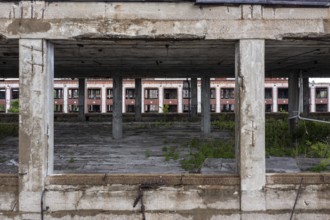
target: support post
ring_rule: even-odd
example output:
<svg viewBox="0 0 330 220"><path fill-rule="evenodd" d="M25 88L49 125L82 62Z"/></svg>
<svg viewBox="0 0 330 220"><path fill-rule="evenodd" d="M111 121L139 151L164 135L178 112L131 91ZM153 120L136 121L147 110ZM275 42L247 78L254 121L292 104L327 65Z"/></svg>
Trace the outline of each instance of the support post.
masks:
<svg viewBox="0 0 330 220"><path fill-rule="evenodd" d="M63 111L64 113L68 113L68 89L66 83L63 88Z"/></svg>
<svg viewBox="0 0 330 220"><path fill-rule="evenodd" d="M265 54L265 41L257 39L248 39L246 40L241 40L237 43L236 48L235 59L236 63L235 67L236 83L235 91L236 101L235 107L236 135L236 157L239 161L238 166L241 182L241 211L261 211L266 209L265 195L264 188L266 182L265 173L265 116L264 93L264 74L265 64L264 60Z"/></svg>
<svg viewBox="0 0 330 220"><path fill-rule="evenodd" d="M289 119L289 129L290 133L295 133L297 126L298 119L296 118L291 118L297 116L299 112L299 77L297 73L290 73L288 85L289 86L288 91L289 95L288 100L288 107L289 115L288 113Z"/></svg>
<svg viewBox="0 0 330 220"><path fill-rule="evenodd" d="M203 76L201 79L201 87L202 107L201 111L202 115L201 124L201 130L204 135L207 135L211 133L211 123L210 104L210 77L206 76Z"/></svg>
<svg viewBox="0 0 330 220"><path fill-rule="evenodd" d="M53 94L54 58L54 52L53 45L45 40L41 39L19 39L19 74L20 92L19 135L19 195L18 208L20 212L40 212L40 198L44 188L45 175L53 173L53 145L54 141L53 136L54 101Z"/></svg>
<svg viewBox="0 0 330 220"><path fill-rule="evenodd" d="M113 104L112 123L112 134L114 139L121 139L123 134L122 127L122 102L123 96L122 98L123 91L122 76L115 76L113 79Z"/></svg>
<svg viewBox="0 0 330 220"><path fill-rule="evenodd" d="M190 106L191 112L191 117L193 118L197 117L197 109L198 105L197 98L198 98L197 91L197 78L191 78L191 108Z"/></svg>
<svg viewBox="0 0 330 220"><path fill-rule="evenodd" d="M221 111L221 105L220 107L221 100L220 95L221 87L220 89L219 85L217 85L216 90L216 113L220 113Z"/></svg>
<svg viewBox="0 0 330 220"><path fill-rule="evenodd" d="M79 106L79 110L78 117L80 121L84 121L86 120L85 115L85 104L86 96L85 98L86 84L86 79L84 78L79 78L79 100L78 98Z"/></svg>
<svg viewBox="0 0 330 220"><path fill-rule="evenodd" d="M309 112L316 112L316 89L314 83L312 83L312 87L310 88L311 92L310 97L311 95L311 111Z"/></svg>
<svg viewBox="0 0 330 220"><path fill-rule="evenodd" d="M107 106L106 105L107 96L106 89L105 85L103 83L101 90L101 95L102 93L101 97L102 101L101 102L101 111L102 113L106 113Z"/></svg>
<svg viewBox="0 0 330 220"><path fill-rule="evenodd" d="M272 90L273 96L272 95L273 99L273 112L278 112L278 92L277 87L274 83Z"/></svg>
<svg viewBox="0 0 330 220"><path fill-rule="evenodd" d="M303 78L303 114L305 117L308 116L308 115L310 111L310 93L309 82L309 78L307 77L308 78Z"/></svg>
<svg viewBox="0 0 330 220"><path fill-rule="evenodd" d="M135 81L135 121L141 121L142 117L142 113L141 115L142 110L141 106L142 102L142 82L141 78L136 78Z"/></svg>
<svg viewBox="0 0 330 220"><path fill-rule="evenodd" d="M182 89L183 84L180 84L177 91L178 91L178 96L177 94L178 102L178 113L183 113L183 97L182 99L183 87Z"/></svg>
<svg viewBox="0 0 330 220"><path fill-rule="evenodd" d="M164 98L163 91L163 87L158 87L159 95L158 99L159 97L159 113L163 113L163 106L164 108L163 103Z"/></svg>
<svg viewBox="0 0 330 220"><path fill-rule="evenodd" d="M6 98L5 96L6 100L6 103L5 110L7 114L9 109L10 109L11 105L11 90L8 84L6 87Z"/></svg>

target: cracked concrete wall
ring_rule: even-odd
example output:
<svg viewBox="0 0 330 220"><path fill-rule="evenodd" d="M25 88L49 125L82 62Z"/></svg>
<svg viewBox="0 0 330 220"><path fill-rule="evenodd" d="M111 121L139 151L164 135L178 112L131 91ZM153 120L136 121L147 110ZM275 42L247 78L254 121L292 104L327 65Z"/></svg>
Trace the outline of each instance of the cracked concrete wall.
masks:
<svg viewBox="0 0 330 220"><path fill-rule="evenodd" d="M58 39L83 38L141 38L160 39L165 38L188 39L242 39L246 38L279 39L283 37L318 37L330 34L330 15L329 8L286 8L266 7L258 5L230 6L197 6L192 3L183 2L179 3L126 3L60 2L48 3L41 1L22 1L18 3L0 3L0 34L8 38L35 38Z"/></svg>

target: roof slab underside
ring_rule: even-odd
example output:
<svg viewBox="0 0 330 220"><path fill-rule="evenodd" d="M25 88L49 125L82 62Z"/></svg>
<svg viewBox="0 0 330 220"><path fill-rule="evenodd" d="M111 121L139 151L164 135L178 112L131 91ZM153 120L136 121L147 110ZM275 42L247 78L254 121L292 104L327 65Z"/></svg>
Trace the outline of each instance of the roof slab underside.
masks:
<svg viewBox="0 0 330 220"><path fill-rule="evenodd" d="M52 41L55 48L55 78L68 77L72 78L81 77L111 77L115 74L120 74L124 77L185 77L200 76L207 74L211 77L234 77L235 73L235 45L237 41L211 40L157 40L120 40L116 39L112 40L94 40L56 40ZM278 41L272 40L266 40L266 55L265 60L266 76L271 77L284 77L291 73L297 73L303 71L304 76L325 77L330 77L330 41L322 40L291 40ZM18 77L18 40L4 40L0 42L0 78Z"/></svg>

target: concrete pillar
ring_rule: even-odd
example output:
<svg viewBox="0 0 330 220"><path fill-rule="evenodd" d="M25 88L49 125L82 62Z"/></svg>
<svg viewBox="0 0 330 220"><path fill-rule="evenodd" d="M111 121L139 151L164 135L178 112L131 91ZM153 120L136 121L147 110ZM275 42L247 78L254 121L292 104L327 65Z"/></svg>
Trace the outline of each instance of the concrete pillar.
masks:
<svg viewBox="0 0 330 220"><path fill-rule="evenodd" d="M142 82L141 78L136 78L135 81L135 121L141 121L142 116L141 112L142 98Z"/></svg>
<svg viewBox="0 0 330 220"><path fill-rule="evenodd" d="M311 112L315 112L316 110L316 94L315 87L313 84L311 88L310 87L311 92L310 96L311 106Z"/></svg>
<svg viewBox="0 0 330 220"><path fill-rule="evenodd" d="M66 85L64 85L63 90L63 111L64 113L68 113L68 89Z"/></svg>
<svg viewBox="0 0 330 220"><path fill-rule="evenodd" d="M297 125L298 119L296 118L290 118L296 116L297 116L299 112L299 77L297 73L290 73L288 83L288 98L289 124L289 128L290 132L295 132Z"/></svg>
<svg viewBox="0 0 330 220"><path fill-rule="evenodd" d="M19 136L19 180L18 211L23 212L40 212L40 201L46 175L53 173L53 146L54 140L53 135L54 127L53 120L54 116L53 89L54 63L54 52L53 45L45 40L39 39L19 39L19 84L20 89Z"/></svg>
<svg viewBox="0 0 330 220"><path fill-rule="evenodd" d="M201 79L201 95L202 99L201 110L202 115L201 122L201 130L204 135L207 135L211 133L211 123L210 104L210 78L207 76L203 76Z"/></svg>
<svg viewBox="0 0 330 220"><path fill-rule="evenodd" d="M276 84L275 86L274 84L272 90L273 96L272 94L273 100L273 112L278 112L278 92Z"/></svg>
<svg viewBox="0 0 330 220"><path fill-rule="evenodd" d="M197 78L191 78L191 107L190 105L191 112L191 116L192 118L197 117L198 100L196 99L198 99L197 88Z"/></svg>
<svg viewBox="0 0 330 220"><path fill-rule="evenodd" d="M201 113L201 86L197 84L197 112L200 113Z"/></svg>
<svg viewBox="0 0 330 220"><path fill-rule="evenodd" d="M123 92L123 86L122 77L120 76L115 76L113 79L113 104L112 123L112 134L114 139L121 139L123 134L122 127L122 108L123 96L122 98Z"/></svg>
<svg viewBox="0 0 330 220"><path fill-rule="evenodd" d="M220 101L221 102L220 96L220 92L221 88L217 85L216 90L216 113L220 113L221 111Z"/></svg>
<svg viewBox="0 0 330 220"><path fill-rule="evenodd" d="M330 86L328 86L328 95L327 93L328 97L328 112L330 112Z"/></svg>
<svg viewBox="0 0 330 220"><path fill-rule="evenodd" d="M11 101L11 89L8 84L6 87L6 107L5 105L6 109L6 113L8 113L9 107L10 109Z"/></svg>
<svg viewBox="0 0 330 220"><path fill-rule="evenodd" d="M164 101L163 88L162 87L158 87L159 97L159 113L163 113L163 99Z"/></svg>
<svg viewBox="0 0 330 220"><path fill-rule="evenodd" d="M78 117L80 121L84 121L86 120L85 115L85 106L86 96L85 98L86 90L86 79L84 78L79 78L79 92L78 90L79 96L79 100L78 98L79 106L79 110Z"/></svg>
<svg viewBox="0 0 330 220"><path fill-rule="evenodd" d="M303 115L306 116L309 114L310 110L310 95L309 82L309 78L303 78L303 88L302 86L303 90Z"/></svg>
<svg viewBox="0 0 330 220"><path fill-rule="evenodd" d="M101 113L106 113L106 106L107 108L106 103L107 96L106 98L107 95L106 93L106 89L105 85L102 85L101 92Z"/></svg>
<svg viewBox="0 0 330 220"><path fill-rule="evenodd" d="M265 174L265 115L264 92L264 74L265 64L264 60L265 54L265 41L257 39L249 39L245 40L241 40L237 43L236 48L235 59L236 63L235 67L236 83L235 91L236 101L235 107L236 135L236 153L241 182L241 211L260 211L265 210L266 206L264 189L266 181Z"/></svg>
<svg viewBox="0 0 330 220"><path fill-rule="evenodd" d="M122 113L125 113L126 111L126 90L127 86L126 88L125 84L122 83Z"/></svg>
<svg viewBox="0 0 330 220"><path fill-rule="evenodd" d="M144 113L145 112L144 107L145 107L144 102L144 93L145 89L142 83L141 88L142 86L141 99L141 113Z"/></svg>
<svg viewBox="0 0 330 220"><path fill-rule="evenodd" d="M180 84L178 88L178 113L183 113L183 104L182 91L183 93L182 89L183 91L182 86L184 85Z"/></svg>

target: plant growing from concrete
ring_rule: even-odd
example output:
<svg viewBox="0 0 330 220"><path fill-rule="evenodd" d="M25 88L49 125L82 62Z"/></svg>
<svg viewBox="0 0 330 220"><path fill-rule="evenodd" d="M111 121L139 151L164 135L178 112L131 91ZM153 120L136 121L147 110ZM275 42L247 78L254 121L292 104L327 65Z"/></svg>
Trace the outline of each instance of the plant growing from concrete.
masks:
<svg viewBox="0 0 330 220"><path fill-rule="evenodd" d="M15 100L11 102L11 106L8 110L8 112L14 113L18 113L19 111L19 100Z"/></svg>

